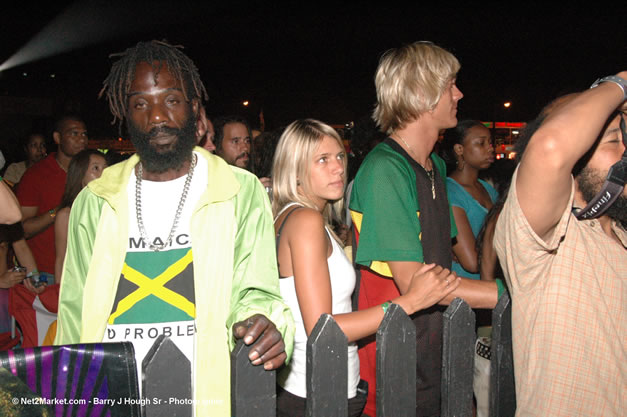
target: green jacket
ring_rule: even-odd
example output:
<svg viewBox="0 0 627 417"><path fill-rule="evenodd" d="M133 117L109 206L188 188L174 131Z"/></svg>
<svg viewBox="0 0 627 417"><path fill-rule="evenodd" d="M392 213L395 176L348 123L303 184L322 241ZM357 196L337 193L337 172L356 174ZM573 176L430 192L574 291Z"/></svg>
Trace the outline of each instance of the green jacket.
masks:
<svg viewBox="0 0 627 417"><path fill-rule="evenodd" d="M256 313L264 314L274 323L284 337L288 359L293 349L294 325L291 312L280 296L272 219L268 199L262 186L255 176L241 169L229 166L221 159L197 147L194 151L208 161L209 185L194 208L190 228L192 236L196 314L196 353L194 391L196 401L196 415L230 416L230 351L234 345L231 329L232 325ZM140 159L135 154L129 160L105 169L100 179L93 181L79 194L72 207L69 223L67 251L62 274L58 315L56 345L101 342L110 316L128 244L128 218L136 213L128 213L127 186L131 172Z"/></svg>

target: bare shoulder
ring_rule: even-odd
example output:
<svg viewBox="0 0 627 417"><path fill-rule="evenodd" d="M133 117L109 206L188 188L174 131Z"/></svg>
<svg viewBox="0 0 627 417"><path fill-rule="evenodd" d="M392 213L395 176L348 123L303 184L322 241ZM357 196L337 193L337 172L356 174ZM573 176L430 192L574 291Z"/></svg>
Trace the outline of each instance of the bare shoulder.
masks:
<svg viewBox="0 0 627 417"><path fill-rule="evenodd" d="M317 226L315 225L321 226L320 225L324 226L324 221L322 215L319 211L306 207L300 207L300 209L294 209L294 213L290 216L294 221L294 222L304 226L310 225Z"/></svg>
<svg viewBox="0 0 627 417"><path fill-rule="evenodd" d="M291 213L289 218L283 229L286 236L291 240L298 238L310 239L314 236L321 235L323 236L324 230L324 220L320 212L311 208L303 207L291 209ZM283 219L279 219L282 221L289 212L282 215Z"/></svg>

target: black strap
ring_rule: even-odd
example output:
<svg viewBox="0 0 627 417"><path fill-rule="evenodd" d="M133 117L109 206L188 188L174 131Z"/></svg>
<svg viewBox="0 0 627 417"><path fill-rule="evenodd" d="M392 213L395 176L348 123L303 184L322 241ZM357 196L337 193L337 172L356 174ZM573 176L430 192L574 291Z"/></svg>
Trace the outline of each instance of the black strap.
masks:
<svg viewBox="0 0 627 417"><path fill-rule="evenodd" d="M282 230L286 223L290 215L296 210L305 207L296 204L295 208L288 212L278 230L276 236L276 243L277 263L277 267L279 267L278 257L279 249L279 244Z"/></svg>
<svg viewBox="0 0 627 417"><path fill-rule="evenodd" d="M627 129L624 117L621 113L620 115L620 129L623 143L626 147L621 159L611 166L606 179L601 190L597 194L588 204L585 208L575 213L576 219L581 220L592 219L600 216L615 202L622 193L625 186L625 182L627 178Z"/></svg>

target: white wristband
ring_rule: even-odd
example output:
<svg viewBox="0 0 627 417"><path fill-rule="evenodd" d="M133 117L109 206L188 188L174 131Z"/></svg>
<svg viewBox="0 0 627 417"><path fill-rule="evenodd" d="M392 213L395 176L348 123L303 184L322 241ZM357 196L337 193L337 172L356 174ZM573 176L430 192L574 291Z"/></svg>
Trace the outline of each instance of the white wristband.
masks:
<svg viewBox="0 0 627 417"><path fill-rule="evenodd" d="M626 81L622 78L615 75L611 75L611 76L604 77L597 80L592 84L590 88L594 88L598 86L600 84L604 82L612 82L618 85L621 89L623 93L623 101L627 100L627 81Z"/></svg>

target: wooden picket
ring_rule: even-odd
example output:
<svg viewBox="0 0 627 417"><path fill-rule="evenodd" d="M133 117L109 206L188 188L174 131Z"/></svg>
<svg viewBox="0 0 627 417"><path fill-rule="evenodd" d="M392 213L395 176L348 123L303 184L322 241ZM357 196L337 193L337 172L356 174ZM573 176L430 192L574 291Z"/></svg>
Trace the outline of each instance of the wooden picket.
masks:
<svg viewBox="0 0 627 417"><path fill-rule="evenodd" d="M193 417L193 403L184 400L193 398L191 380L191 363L168 336L160 335L155 341L142 362L142 397L150 399L144 406L144 411L147 416L158 417L180 416L184 417ZM175 398L179 401L169 401Z"/></svg>
<svg viewBox="0 0 627 417"><path fill-rule="evenodd" d="M493 311L492 321L493 325L492 328L490 382L490 417L509 417L515 415L516 407L512 345L511 308L511 302L507 292L501 296L497 305Z"/></svg>
<svg viewBox="0 0 627 417"><path fill-rule="evenodd" d="M347 382L348 344L347 339L331 315L322 314L307 340L307 387L306 416L311 417L319 416L338 417L347 417Z"/></svg>
<svg viewBox="0 0 627 417"><path fill-rule="evenodd" d="M250 362L248 356L252 347L247 345L240 339L231 354L231 415L238 417L249 417L266 416L271 417L275 415L276 411L276 371L267 371L261 366L253 366Z"/></svg>
<svg viewBox="0 0 627 417"><path fill-rule="evenodd" d="M377 343L376 355L377 365L377 415L384 416L402 416L415 414L416 404L416 330L415 325L399 305L391 304L380 325L376 335Z"/></svg>
<svg viewBox="0 0 627 417"><path fill-rule="evenodd" d="M400 306L391 304L377 332L377 414L383 416L397 416L414 415L416 406L416 360L416 328ZM347 339L331 315L325 314L320 317L307 343L307 389L306 416L346 416L348 411L347 400ZM472 390L475 335L475 314L463 300L455 299L443 315L442 404L441 415L447 417L472 415ZM231 354L231 414L238 417L276 416L276 371L266 371L262 366L253 366L248 357L251 347L239 341ZM493 330L491 352L490 417L513 417L516 409L512 351L511 306L509 297L504 294L493 312ZM191 397L191 386L175 376L170 364L177 363L181 374L189 374L190 368L181 367L183 356L168 338L162 338L151 350L142 364L143 396L147 398ZM151 415L191 415L191 406L177 408L147 407L143 410ZM11 361L5 360L1 365L11 370ZM35 354L25 359L36 360ZM171 384L173 378L179 381Z"/></svg>
<svg viewBox="0 0 627 417"><path fill-rule="evenodd" d="M474 347L476 338L475 325L475 315L471 308L461 298L455 298L443 315L443 343L442 366L441 403L441 417L472 416L472 411L474 360Z"/></svg>

